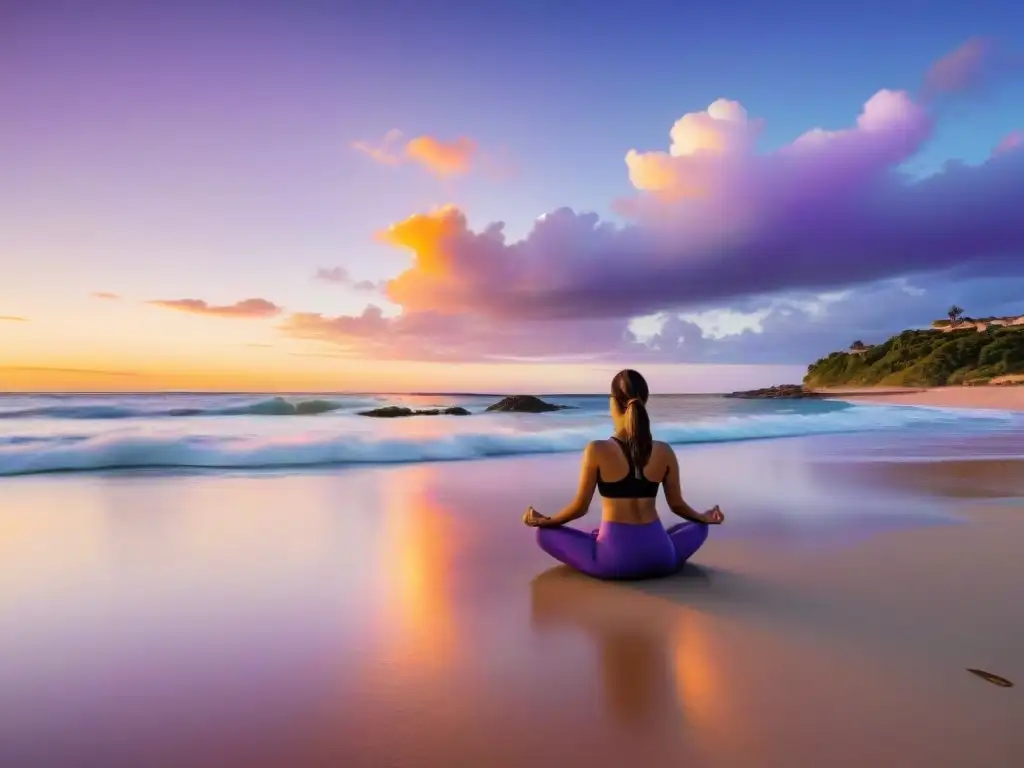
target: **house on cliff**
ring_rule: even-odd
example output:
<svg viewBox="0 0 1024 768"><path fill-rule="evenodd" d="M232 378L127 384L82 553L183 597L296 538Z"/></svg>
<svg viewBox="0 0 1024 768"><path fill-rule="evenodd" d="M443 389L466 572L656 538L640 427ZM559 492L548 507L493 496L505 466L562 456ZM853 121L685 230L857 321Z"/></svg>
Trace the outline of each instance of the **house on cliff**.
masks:
<svg viewBox="0 0 1024 768"><path fill-rule="evenodd" d="M977 319L966 317L961 318L955 325L948 319L933 321L931 325L933 329L946 332L965 330L973 328L982 333L991 327L1010 326L1024 326L1024 315L1020 316L993 317Z"/></svg>

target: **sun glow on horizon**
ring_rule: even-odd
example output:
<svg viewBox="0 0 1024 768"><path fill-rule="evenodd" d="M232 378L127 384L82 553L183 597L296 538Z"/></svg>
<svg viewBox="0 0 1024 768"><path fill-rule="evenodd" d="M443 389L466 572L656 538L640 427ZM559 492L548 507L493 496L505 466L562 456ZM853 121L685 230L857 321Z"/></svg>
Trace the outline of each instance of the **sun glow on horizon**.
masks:
<svg viewBox="0 0 1024 768"><path fill-rule="evenodd" d="M217 314L219 303L212 302L215 314L196 312L190 303L183 310L120 298L114 299L84 294L61 301L58 294L25 321L0 324L0 392L115 392L202 391L219 392L484 392L514 394L603 393L615 372L629 363L587 362L587 356L561 361L498 359L459 363L372 359L342 350L335 343L292 338L281 333L279 317L244 317ZM637 364L658 393L717 392L801 378L800 367L690 364Z"/></svg>

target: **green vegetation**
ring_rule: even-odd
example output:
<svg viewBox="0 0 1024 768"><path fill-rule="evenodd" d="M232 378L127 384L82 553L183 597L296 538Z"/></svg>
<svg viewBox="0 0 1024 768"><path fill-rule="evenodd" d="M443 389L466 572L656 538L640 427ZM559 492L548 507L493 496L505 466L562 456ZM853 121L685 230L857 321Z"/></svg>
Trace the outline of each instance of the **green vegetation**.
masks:
<svg viewBox="0 0 1024 768"><path fill-rule="evenodd" d="M962 315L955 322L948 319L938 320L932 321L931 326L935 328L944 328L953 325L985 323L989 323L993 321L1008 318L1002 318L995 316L990 316L979 318L974 318Z"/></svg>
<svg viewBox="0 0 1024 768"><path fill-rule="evenodd" d="M984 383L998 376L1024 373L1024 326L992 326L980 332L971 326L960 330L908 330L860 353L835 352L810 365L803 382L807 387L888 385L893 386L933 386Z"/></svg>

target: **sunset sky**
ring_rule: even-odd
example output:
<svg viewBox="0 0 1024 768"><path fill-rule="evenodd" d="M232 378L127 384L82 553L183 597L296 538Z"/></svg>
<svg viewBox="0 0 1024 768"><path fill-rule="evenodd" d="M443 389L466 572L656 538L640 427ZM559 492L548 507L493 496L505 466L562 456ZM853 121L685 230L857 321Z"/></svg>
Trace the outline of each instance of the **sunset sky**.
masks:
<svg viewBox="0 0 1024 768"><path fill-rule="evenodd" d="M870 342L941 316L953 301L976 315L1024 312L1024 4L1013 0L964 3L907 0L735 2L410 2L62 2L13 0L0 12L0 390L154 390L602 391L614 370L628 364L649 372L658 391L715 391L799 380L808 362L858 338Z"/></svg>

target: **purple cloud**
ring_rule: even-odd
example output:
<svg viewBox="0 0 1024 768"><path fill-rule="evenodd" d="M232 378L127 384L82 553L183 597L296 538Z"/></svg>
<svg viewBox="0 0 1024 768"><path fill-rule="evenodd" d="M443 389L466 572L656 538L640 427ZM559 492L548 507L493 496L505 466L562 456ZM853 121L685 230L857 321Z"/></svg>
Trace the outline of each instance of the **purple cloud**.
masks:
<svg viewBox="0 0 1024 768"><path fill-rule="evenodd" d="M383 290L385 283L366 280L355 281L345 267L334 267L332 268L319 268L314 275L314 279L321 281L345 286L360 292L378 292Z"/></svg>
<svg viewBox="0 0 1024 768"><path fill-rule="evenodd" d="M453 208L414 217L391 228L388 239L415 252L413 266L387 284L387 296L410 313L431 311L519 319L627 317L680 307L707 305L738 297L798 289L821 291L890 277L957 267L1024 273L1024 259L1016 258L1024 245L1024 152L1000 152L978 167L952 163L931 177L912 181L897 170L931 136L931 117L905 94L882 91L869 101L854 127L840 131L810 131L787 146L767 155L700 148L691 154L630 152L626 160L639 195L621 205L636 221L622 228L600 221L596 215L561 209L540 219L522 242L507 243L500 222L474 233L461 212Z"/></svg>
<svg viewBox="0 0 1024 768"><path fill-rule="evenodd" d="M343 267L334 267L332 268L319 268L315 273L314 278L320 281L332 283L345 284L351 283L351 277L347 269Z"/></svg>
<svg viewBox="0 0 1024 768"><path fill-rule="evenodd" d="M818 320L849 308L847 295L915 307L917 321L943 311L932 306L936 293L914 296L898 286L907 275L920 282L955 278L960 287L984 277L1019 286L1024 270L1024 152L1014 140L1005 141L979 166L952 162L926 178L913 178L900 169L931 139L937 115L905 92L883 90L868 99L853 124L841 130L815 128L767 154L755 150L763 126L738 103L721 98L704 111L686 114L672 126L668 151L627 151L624 161L636 194L615 204L629 222L620 226L564 207L540 218L522 241L508 242L501 221L472 231L463 212L453 207L414 216L389 228L383 239L413 253L413 266L386 284L385 296L401 310L392 316L373 306L357 316L292 315L282 327L288 335L333 342L355 355L425 359L528 358L574 355L636 360L652 358L725 362L791 355L794 348L783 343L778 353L765 353L770 338L802 340L801 360L826 352L839 339ZM945 64L939 62L929 78L950 93L973 83L980 48L972 43ZM743 305L751 307L747 330L724 334L709 327L709 313ZM889 325L875 329L886 335L912 321L911 316L877 312ZM863 317L858 325L834 325L850 336L842 346L874 329ZM658 316L656 333L639 334L633 318Z"/></svg>

